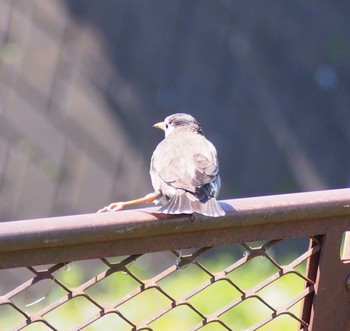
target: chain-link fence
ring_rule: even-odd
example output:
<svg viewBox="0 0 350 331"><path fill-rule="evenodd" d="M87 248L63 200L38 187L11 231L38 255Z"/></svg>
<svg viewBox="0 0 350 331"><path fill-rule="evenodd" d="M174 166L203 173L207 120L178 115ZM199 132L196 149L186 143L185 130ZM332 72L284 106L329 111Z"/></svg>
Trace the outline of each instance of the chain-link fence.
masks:
<svg viewBox="0 0 350 331"><path fill-rule="evenodd" d="M187 217L157 215L152 209L93 215L11 222L1 226L0 251L1 267L18 267L0 270L1 283L0 310L1 330L245 330L331 330L345 330L349 320L349 299L345 284L349 269L344 262L347 258L346 243L341 256L340 247L342 236L349 227L349 189L324 192L227 201L224 205L228 215L219 219L199 217L193 222ZM28 268L28 261L34 261Z"/></svg>

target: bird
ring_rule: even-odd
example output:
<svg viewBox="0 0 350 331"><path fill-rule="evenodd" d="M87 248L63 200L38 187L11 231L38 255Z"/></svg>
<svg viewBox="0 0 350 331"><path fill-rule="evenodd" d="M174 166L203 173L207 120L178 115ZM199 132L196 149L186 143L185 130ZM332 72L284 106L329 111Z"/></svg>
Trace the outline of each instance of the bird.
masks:
<svg viewBox="0 0 350 331"><path fill-rule="evenodd" d="M150 176L154 191L139 199L123 202L115 202L99 210L98 212L117 211L131 205L153 202L160 205L159 213L170 214L201 214L206 216L217 217L226 215L216 199L220 191L221 181L219 174L219 165L216 148L205 136L200 124L193 116L183 113L177 113L166 117L164 121L154 124L153 127L163 130L165 134L164 138L157 146L153 153L150 164Z"/></svg>

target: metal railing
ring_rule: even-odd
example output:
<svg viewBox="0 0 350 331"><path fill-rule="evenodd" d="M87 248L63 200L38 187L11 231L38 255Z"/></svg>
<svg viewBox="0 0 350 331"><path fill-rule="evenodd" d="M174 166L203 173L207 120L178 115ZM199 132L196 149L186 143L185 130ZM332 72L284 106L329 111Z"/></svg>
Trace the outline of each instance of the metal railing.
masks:
<svg viewBox="0 0 350 331"><path fill-rule="evenodd" d="M194 221L190 216L174 216L158 214L156 208L123 211L115 213L81 215L0 223L0 271L0 330L7 330L241 330L278 330L287 325L289 330L348 330L350 323L349 268L350 250L345 231L350 230L350 189L336 190L221 201L226 213L225 217L213 218L197 215Z"/></svg>

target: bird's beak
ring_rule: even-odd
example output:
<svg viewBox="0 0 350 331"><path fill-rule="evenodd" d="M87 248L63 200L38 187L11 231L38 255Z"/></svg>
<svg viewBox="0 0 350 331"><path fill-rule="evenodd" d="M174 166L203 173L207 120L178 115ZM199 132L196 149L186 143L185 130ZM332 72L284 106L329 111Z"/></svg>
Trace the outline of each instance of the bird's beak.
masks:
<svg viewBox="0 0 350 331"><path fill-rule="evenodd" d="M159 122L155 124L154 123L153 127L156 128L160 129L164 131L164 122Z"/></svg>

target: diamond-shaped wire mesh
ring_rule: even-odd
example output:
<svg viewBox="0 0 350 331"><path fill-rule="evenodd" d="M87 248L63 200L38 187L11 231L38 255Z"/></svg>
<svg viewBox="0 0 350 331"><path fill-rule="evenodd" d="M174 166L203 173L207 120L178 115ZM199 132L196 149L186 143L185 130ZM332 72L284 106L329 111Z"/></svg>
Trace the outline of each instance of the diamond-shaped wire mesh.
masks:
<svg viewBox="0 0 350 331"><path fill-rule="evenodd" d="M305 298L314 292L314 283L307 275L307 265L312 257L319 252L321 244L315 237L236 244L226 246L126 256L74 262L67 264L63 263L47 266L20 268L0 271L0 276L3 281L0 295L0 318L3 330L105 330L109 329L120 330L289 330L307 329L308 321L304 321L302 315L302 304Z"/></svg>

